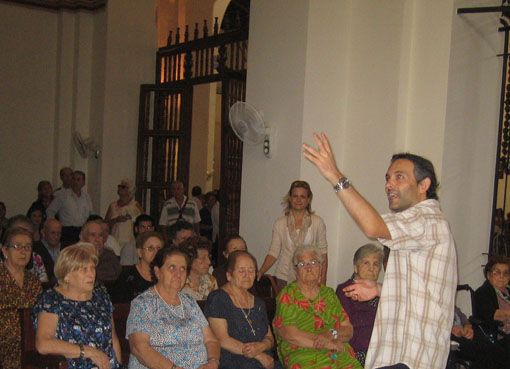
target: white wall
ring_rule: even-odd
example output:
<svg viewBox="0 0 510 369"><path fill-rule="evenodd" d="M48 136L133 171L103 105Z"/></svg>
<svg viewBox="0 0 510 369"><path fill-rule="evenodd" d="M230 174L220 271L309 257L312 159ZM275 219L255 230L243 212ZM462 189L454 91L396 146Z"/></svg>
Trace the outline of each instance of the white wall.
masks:
<svg viewBox="0 0 510 369"><path fill-rule="evenodd" d="M3 51L0 57L0 156L3 162L0 178L0 201L6 201L8 215L24 213L36 196L36 185L39 180L47 179L59 186L58 169L65 165L87 172L88 190L92 196L95 210L104 215L108 203L116 198L116 185L122 177L135 177L139 90L140 83L153 83L156 46L155 1L110 0L106 9L95 11L50 11L31 6L0 3L0 45ZM81 158L72 145L72 133L75 129L85 137L92 136L104 149L99 160Z"/></svg>
<svg viewBox="0 0 510 369"><path fill-rule="evenodd" d="M265 113L266 120L278 130L276 153L271 160L265 159L260 148L244 147L241 217L241 233L260 262L266 253L271 237L271 225L281 210L279 203L291 181L299 177L310 182L314 195L313 208L326 220L331 257L327 283L333 286L350 276L353 250L367 241L337 201L331 188L302 156L300 142L311 142L313 131L326 131L330 136L338 163L360 191L381 212L388 211L383 191L384 177L392 153L399 151L411 151L429 158L433 161L443 186L440 194L445 212L451 223L459 248L460 281L478 285L480 254L486 250L490 215L499 90L497 83L499 76L496 53L502 50L497 33L497 19L473 19L467 22L454 13L459 2L442 0L382 1L375 6L371 0L270 1L260 0L251 5L247 100ZM474 169L475 177L466 181L463 173ZM470 130L459 129L469 119Z"/></svg>
<svg viewBox="0 0 510 369"><path fill-rule="evenodd" d="M483 280L481 265L486 263L486 257L480 254L488 251L497 138L502 60L498 55L503 49L503 34L496 32L499 25L497 14L453 15L453 29L451 43L450 72L448 78L448 90L444 144L442 187L441 195L443 208L449 219L456 242L459 264L459 278L462 283L468 283L473 287L479 286ZM470 6L474 2L462 1L455 1L456 8Z"/></svg>
<svg viewBox="0 0 510 369"><path fill-rule="evenodd" d="M56 82L58 47L56 40L58 32L58 20L54 12L45 10L35 11L31 8L1 2L0 7L0 89L0 157L2 162L0 172L0 200L6 203L8 216L18 213L25 213L31 203L37 196L36 186L39 179L54 179L53 165L55 154L54 139L55 135L54 124L56 112L55 101L57 97Z"/></svg>
<svg viewBox="0 0 510 369"><path fill-rule="evenodd" d="M304 93L306 66L306 53L309 4L307 0L284 0L278 1L262 0L251 2L250 13L250 38L249 42L247 88L246 100L262 111L268 124L275 128L277 133L272 159L266 159L260 146L255 147L244 145L241 197L240 234L246 238L250 251L261 261L269 245L273 220L283 211L280 203L292 181L300 178L301 152L300 148L303 125Z"/></svg>

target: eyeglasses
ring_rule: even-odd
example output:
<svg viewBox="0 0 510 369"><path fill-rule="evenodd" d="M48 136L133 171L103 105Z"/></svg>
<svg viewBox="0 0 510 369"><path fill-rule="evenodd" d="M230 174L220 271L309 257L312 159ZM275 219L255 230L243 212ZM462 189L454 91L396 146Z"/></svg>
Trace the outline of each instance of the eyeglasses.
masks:
<svg viewBox="0 0 510 369"><path fill-rule="evenodd" d="M118 185L117 187L120 189L126 189L129 187L125 185Z"/></svg>
<svg viewBox="0 0 510 369"><path fill-rule="evenodd" d="M143 247L143 249L148 251L151 252L156 252L160 250L162 248L160 247L149 246L147 247Z"/></svg>
<svg viewBox="0 0 510 369"><path fill-rule="evenodd" d="M492 272L491 270L491 274L496 277L510 277L510 271L506 270L508 271L493 270Z"/></svg>
<svg viewBox="0 0 510 369"><path fill-rule="evenodd" d="M14 249L19 251L22 250L27 251L31 251L32 249L32 244L28 244L22 245L23 244L10 243L8 246Z"/></svg>
<svg viewBox="0 0 510 369"><path fill-rule="evenodd" d="M300 262L294 265L299 269L302 269L306 267L315 267L320 265L322 263L318 260L312 260L308 262Z"/></svg>

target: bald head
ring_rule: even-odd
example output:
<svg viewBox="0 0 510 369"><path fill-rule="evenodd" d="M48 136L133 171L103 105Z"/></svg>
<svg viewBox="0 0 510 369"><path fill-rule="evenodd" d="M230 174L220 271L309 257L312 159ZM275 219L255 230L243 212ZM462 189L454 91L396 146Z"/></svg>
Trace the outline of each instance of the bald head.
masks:
<svg viewBox="0 0 510 369"><path fill-rule="evenodd" d="M53 248L60 247L61 234L62 230L62 226L60 222L56 219L50 218L45 221L44 226L42 232L44 240L48 243L49 246Z"/></svg>

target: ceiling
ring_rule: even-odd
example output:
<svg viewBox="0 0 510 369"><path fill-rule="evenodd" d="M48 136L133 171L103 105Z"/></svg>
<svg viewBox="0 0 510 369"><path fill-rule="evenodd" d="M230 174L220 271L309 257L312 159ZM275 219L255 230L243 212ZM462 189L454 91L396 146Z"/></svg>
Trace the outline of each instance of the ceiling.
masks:
<svg viewBox="0 0 510 369"><path fill-rule="evenodd" d="M105 6L107 0L2 0L0 1L8 2L17 3L26 5L39 7L56 10L63 9L77 10L81 9L90 10L94 10L99 9Z"/></svg>

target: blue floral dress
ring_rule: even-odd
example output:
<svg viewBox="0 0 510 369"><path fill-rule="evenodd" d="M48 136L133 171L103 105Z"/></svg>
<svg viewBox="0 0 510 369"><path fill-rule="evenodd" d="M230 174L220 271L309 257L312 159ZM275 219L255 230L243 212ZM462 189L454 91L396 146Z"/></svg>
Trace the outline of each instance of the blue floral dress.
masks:
<svg viewBox="0 0 510 369"><path fill-rule="evenodd" d="M39 313L44 312L54 314L58 316L58 321L55 335L57 339L72 343L88 345L92 346L102 351L108 355L110 359L110 368L117 369L121 367L115 356L112 341L112 317L113 307L108 294L103 286L94 288L91 300L83 301L79 301L68 299L54 289L45 290L33 309L33 315L34 325L37 330L37 318ZM75 369L92 369L97 367L90 359L77 359L68 359L68 367Z"/></svg>
<svg viewBox="0 0 510 369"><path fill-rule="evenodd" d="M150 288L132 300L126 330L126 339L132 333L143 333L149 335L151 347L180 367L187 369L196 369L207 362L207 352L204 342L203 329L208 323L196 301L186 293L178 292L181 304L175 306L166 304L156 293L154 288ZM129 369L140 369L145 368L132 353L129 362Z"/></svg>

